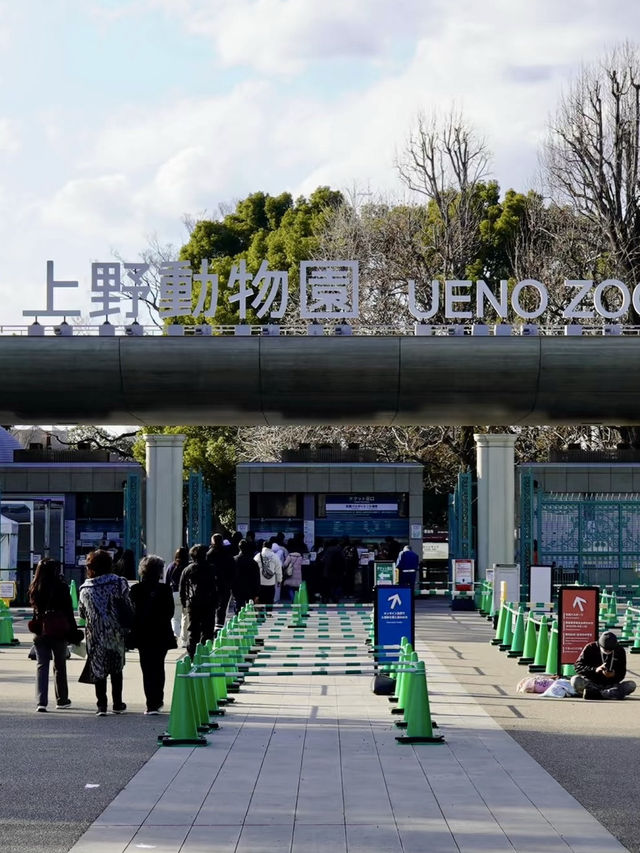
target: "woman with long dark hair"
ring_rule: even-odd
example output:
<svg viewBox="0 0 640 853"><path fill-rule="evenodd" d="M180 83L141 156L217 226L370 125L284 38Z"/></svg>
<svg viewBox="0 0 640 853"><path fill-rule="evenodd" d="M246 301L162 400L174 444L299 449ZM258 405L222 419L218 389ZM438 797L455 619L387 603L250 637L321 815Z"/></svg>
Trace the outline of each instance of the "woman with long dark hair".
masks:
<svg viewBox="0 0 640 853"><path fill-rule="evenodd" d="M107 712L107 677L111 678L113 713L120 714L126 710L126 704L122 701L123 669L125 662L125 638L133 625L133 613L127 580L114 573L110 554L102 549L90 553L87 558L87 579L79 589L79 615L86 620L87 663L80 680L95 684L97 703L97 716L104 716Z"/></svg>
<svg viewBox="0 0 640 853"><path fill-rule="evenodd" d="M67 708L71 703L69 698L66 668L67 642L77 642L83 637L76 625L69 588L61 575L60 562L50 558L43 558L37 565L34 577L29 589L29 600L34 609L34 617L30 625L35 631L33 640L37 662L36 689L37 712L46 712L48 703L49 666L53 657L54 686L56 698L56 707L60 709Z"/></svg>
<svg viewBox="0 0 640 853"><path fill-rule="evenodd" d="M146 701L146 714L158 714L163 704L165 677L165 659L168 649L178 647L171 625L174 608L173 597L170 587L162 581L164 569L164 561L158 556L150 555L142 558L139 565L140 582L133 585L130 592L135 615L134 622L134 634L139 655Z"/></svg>

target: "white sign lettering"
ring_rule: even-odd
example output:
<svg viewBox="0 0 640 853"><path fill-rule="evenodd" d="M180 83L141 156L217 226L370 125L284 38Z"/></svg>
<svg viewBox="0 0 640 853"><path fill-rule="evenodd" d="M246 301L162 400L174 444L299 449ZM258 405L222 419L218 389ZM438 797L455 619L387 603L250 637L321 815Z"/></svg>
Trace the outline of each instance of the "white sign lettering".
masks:
<svg viewBox="0 0 640 853"><path fill-rule="evenodd" d="M509 282L501 279L496 290L483 280L433 280L422 287L423 297L418 296L419 286L414 279L407 280L407 304L410 314L421 323L440 315L445 320L463 321L482 320L488 312L503 320L507 318L509 305L516 316L524 320L533 320L543 315L549 306L549 291L543 283L534 279L524 279L514 283L509 296ZM357 261L318 260L300 262L299 317L311 320L347 320L359 317L359 269ZM164 262L159 268L158 313L163 320L184 317L211 319L217 314L220 292L218 274L209 271L208 261L204 259L195 275L188 260ZM149 263L110 262L91 263L91 317L108 317L126 311L126 318L138 319L141 304L150 297L151 287L147 278ZM245 321L249 310L253 310L258 319L279 320L284 317L289 301L289 274L285 270L269 270L267 260L262 260L255 275L248 271L246 259L242 259L231 266L227 286L229 306L237 306L239 319ZM598 317L611 321L624 317L631 307L640 314L640 283L632 289L618 279L608 279L596 284L591 280L564 280L568 303L561 313L564 320L592 320ZM57 289L78 288L78 281L55 281L54 262L49 260L46 265L46 304L44 308L22 311L24 317L78 317L80 310L56 309L54 305ZM615 305L604 298L615 296Z"/></svg>

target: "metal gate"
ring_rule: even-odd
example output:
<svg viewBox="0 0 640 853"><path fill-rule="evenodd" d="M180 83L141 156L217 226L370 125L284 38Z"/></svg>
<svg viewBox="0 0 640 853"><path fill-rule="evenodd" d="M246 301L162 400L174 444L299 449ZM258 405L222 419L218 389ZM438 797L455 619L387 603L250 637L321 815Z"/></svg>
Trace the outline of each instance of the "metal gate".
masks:
<svg viewBox="0 0 640 853"><path fill-rule="evenodd" d="M554 583L625 584L637 584L640 580L640 497L633 494L581 493L547 493L534 487L531 472L524 472L521 476L520 550L523 569L534 562L555 567Z"/></svg>
<svg viewBox="0 0 640 853"><path fill-rule="evenodd" d="M451 559L458 558L475 558L473 519L473 482L471 472L458 473L457 486L453 494L449 496L449 556L451 569Z"/></svg>

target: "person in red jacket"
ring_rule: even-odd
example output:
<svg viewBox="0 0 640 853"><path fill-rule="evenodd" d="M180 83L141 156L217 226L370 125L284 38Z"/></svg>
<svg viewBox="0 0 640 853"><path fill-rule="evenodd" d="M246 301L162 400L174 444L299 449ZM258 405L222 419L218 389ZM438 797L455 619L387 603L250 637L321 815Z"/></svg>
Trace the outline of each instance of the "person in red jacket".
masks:
<svg viewBox="0 0 640 853"><path fill-rule="evenodd" d="M626 651L618 642L616 635L610 631L602 633L598 641L587 644L583 649L575 665L576 675L571 678L571 682L578 695L582 695L584 699L622 699L636 690L635 681L625 680L626 670Z"/></svg>

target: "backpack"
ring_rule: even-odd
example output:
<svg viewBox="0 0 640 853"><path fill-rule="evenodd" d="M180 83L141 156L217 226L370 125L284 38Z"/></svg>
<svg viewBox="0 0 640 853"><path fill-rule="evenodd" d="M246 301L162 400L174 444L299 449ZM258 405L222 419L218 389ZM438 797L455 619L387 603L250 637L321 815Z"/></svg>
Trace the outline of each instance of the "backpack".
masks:
<svg viewBox="0 0 640 853"><path fill-rule="evenodd" d="M275 573L270 567L269 565L265 563L263 556L260 553L261 570L261 574L266 580L270 580L274 577Z"/></svg>

